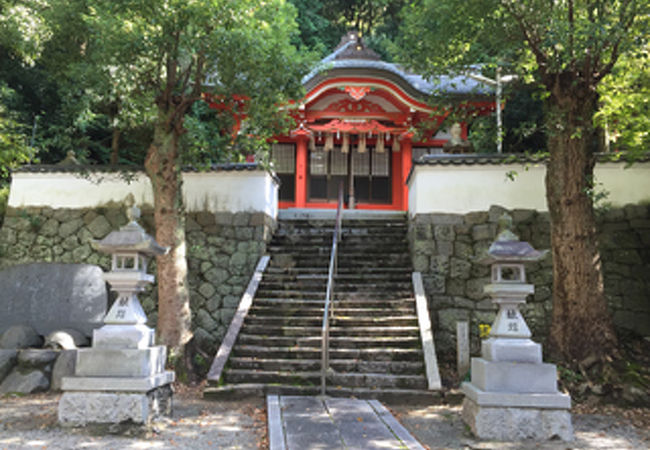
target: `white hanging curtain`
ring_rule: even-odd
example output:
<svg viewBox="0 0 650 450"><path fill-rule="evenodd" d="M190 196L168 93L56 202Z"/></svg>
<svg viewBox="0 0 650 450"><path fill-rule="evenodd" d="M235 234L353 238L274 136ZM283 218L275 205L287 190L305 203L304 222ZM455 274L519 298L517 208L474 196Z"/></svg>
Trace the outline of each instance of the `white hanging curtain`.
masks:
<svg viewBox="0 0 650 450"><path fill-rule="evenodd" d="M313 152L314 151L316 150L316 145L314 135L312 134L309 139L309 150Z"/></svg>
<svg viewBox="0 0 650 450"><path fill-rule="evenodd" d="M361 154L366 152L366 137L365 133L359 135L358 143L357 148L358 153L362 153Z"/></svg>
<svg viewBox="0 0 650 450"><path fill-rule="evenodd" d="M394 152L399 152L400 150L400 145L399 140L397 135L393 137L392 150Z"/></svg>
<svg viewBox="0 0 650 450"><path fill-rule="evenodd" d="M323 148L325 152L332 150L334 146L333 144L334 140L334 137L332 133L327 133L326 136L325 141L324 148Z"/></svg>
<svg viewBox="0 0 650 450"><path fill-rule="evenodd" d="M349 134L347 133L343 133L343 135L341 147L341 152L344 153L348 153L349 151Z"/></svg>
<svg viewBox="0 0 650 450"><path fill-rule="evenodd" d="M385 149L384 137L383 134L379 133L377 137L375 149L376 153L384 153Z"/></svg>

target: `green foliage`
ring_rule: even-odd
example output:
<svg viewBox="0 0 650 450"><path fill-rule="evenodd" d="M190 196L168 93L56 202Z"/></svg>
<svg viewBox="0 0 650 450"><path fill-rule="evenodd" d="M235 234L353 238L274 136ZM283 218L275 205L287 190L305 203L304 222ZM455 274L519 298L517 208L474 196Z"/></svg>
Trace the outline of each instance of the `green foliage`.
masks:
<svg viewBox="0 0 650 450"><path fill-rule="evenodd" d="M635 54L647 54L647 34L649 3L643 0L625 0L573 2L549 2L542 0L418 0L410 3L402 12L403 23L394 53L400 61L417 71L431 77L444 73L461 73L471 67L480 68L485 75L492 77L496 66L504 66L508 73L516 73L524 83L541 88L540 98L549 101L549 95L554 88L562 87L557 77L576 79L574 88L583 88L592 91L611 70L619 57L642 47L646 50ZM638 105L635 114L614 105L603 115L617 121L617 111L626 116L649 116L642 113L648 104L637 100L627 101L614 90L609 91L623 103ZM635 96L648 98L638 86L644 83L644 71L636 70L621 90L633 92ZM556 130L558 123L566 124L562 114L549 114L545 116L547 130ZM524 134L538 128L528 121L519 130ZM639 129L647 129L647 124L635 119ZM622 75L626 66L621 63L619 71ZM641 133L636 133L635 137L637 143ZM640 59L633 58L637 67Z"/></svg>
<svg viewBox="0 0 650 450"><path fill-rule="evenodd" d="M34 65L42 52L44 44L51 38L51 30L46 25L42 14L47 8L47 1L31 0L23 1L9 0L0 2L0 46L10 50L13 57L23 60L30 65Z"/></svg>
<svg viewBox="0 0 650 450"><path fill-rule="evenodd" d="M298 43L314 50L322 56L332 51L346 31L353 29L359 31L364 38L366 44L375 50L386 60L390 60L392 56L388 50L398 32L399 16L400 11L407 2L402 0L290 0L296 7L298 11L297 19L300 31Z"/></svg>
<svg viewBox="0 0 650 450"><path fill-rule="evenodd" d="M105 81L112 85L118 85L126 92L119 98L128 98L133 110L148 111L149 117L167 121L154 124L183 134L183 162L201 166L224 159L235 148L242 148L239 153L248 153L265 146L265 138L277 130L277 105L301 94L300 75L307 70L309 60L289 43L297 32L294 7L280 0L269 2L250 1L233 3L222 0L204 0L190 3L183 1L161 2L140 1L128 2L94 1L85 19L93 37L92 51L98 61L105 61ZM234 94L247 98L245 111L231 111L246 116L245 128L232 140L234 120L230 112L215 112L197 103L205 90L228 103ZM202 87L194 83L196 79L207 80ZM160 115L163 110L170 114L165 119ZM120 107L124 108L124 102L119 100Z"/></svg>
<svg viewBox="0 0 650 450"><path fill-rule="evenodd" d="M25 130L15 118L15 114L12 114L5 106L5 101L15 93L5 85L0 83L0 180L5 179L9 176L9 171L21 164L29 162L33 153L27 143L27 136Z"/></svg>
<svg viewBox="0 0 650 450"><path fill-rule="evenodd" d="M497 130L495 117L492 115L479 117L473 120L469 129L468 140L472 143L474 148L477 153L491 153L496 152Z"/></svg>
<svg viewBox="0 0 650 450"><path fill-rule="evenodd" d="M600 96L601 106L595 117L595 122L607 130L612 147L616 150L628 150L635 156L641 156L650 151L650 43L634 49L621 57L610 75L604 78L598 89Z"/></svg>
<svg viewBox="0 0 650 450"><path fill-rule="evenodd" d="M328 15L327 1L321 0L289 0L297 8L297 21L299 29L299 33L294 39L294 44L300 46L305 46L315 51L322 56L328 53L337 45L341 35L345 32L345 27L333 20Z"/></svg>

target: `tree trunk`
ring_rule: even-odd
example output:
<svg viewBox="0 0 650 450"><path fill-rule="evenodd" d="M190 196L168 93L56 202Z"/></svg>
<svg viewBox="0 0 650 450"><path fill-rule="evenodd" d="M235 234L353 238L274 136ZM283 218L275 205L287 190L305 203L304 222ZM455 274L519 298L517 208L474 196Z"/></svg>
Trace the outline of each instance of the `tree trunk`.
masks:
<svg viewBox="0 0 650 450"><path fill-rule="evenodd" d="M169 118L173 113L160 108L152 142L145 161L145 169L152 184L154 199L154 219L156 230L156 240L162 245L170 247L169 254L157 258L158 309L157 335L160 342L168 346L171 358L182 355L183 346L191 339L191 317L187 279L186 242L185 238L184 213L181 188L181 174L178 148L180 133L178 126L170 126Z"/></svg>
<svg viewBox="0 0 650 450"><path fill-rule="evenodd" d="M552 355L563 360L571 365L591 355L602 360L613 353L618 344L604 293L602 269L597 239L596 223L593 208L593 173L595 164L594 141L594 132L591 121L597 99L595 91L578 82L572 74L562 73L545 83L551 94L546 102L549 131L548 146L550 154L546 175L546 192L551 224L551 238L553 262L553 307L549 346Z"/></svg>
<svg viewBox="0 0 650 450"><path fill-rule="evenodd" d="M110 165L114 165L118 164L119 160L119 141L121 132L118 128L114 127L112 134L111 144Z"/></svg>

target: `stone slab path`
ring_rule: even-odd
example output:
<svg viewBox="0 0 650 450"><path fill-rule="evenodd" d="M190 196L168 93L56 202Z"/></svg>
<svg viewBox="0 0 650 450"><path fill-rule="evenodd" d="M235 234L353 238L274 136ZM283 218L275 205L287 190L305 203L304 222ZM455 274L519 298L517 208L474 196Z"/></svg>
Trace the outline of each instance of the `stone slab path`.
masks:
<svg viewBox="0 0 650 450"><path fill-rule="evenodd" d="M379 401L321 397L268 395L267 400L268 424L270 450L346 449L424 449Z"/></svg>

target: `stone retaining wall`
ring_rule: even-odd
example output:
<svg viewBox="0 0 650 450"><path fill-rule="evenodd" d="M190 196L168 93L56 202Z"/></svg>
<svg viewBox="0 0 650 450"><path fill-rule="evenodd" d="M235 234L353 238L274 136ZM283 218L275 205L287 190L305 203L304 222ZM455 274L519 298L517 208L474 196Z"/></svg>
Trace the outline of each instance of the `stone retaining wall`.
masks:
<svg viewBox="0 0 650 450"><path fill-rule="evenodd" d="M507 210L494 205L490 210L465 214L419 214L409 220L409 237L414 270L422 272L425 288L436 333L435 340L441 358L455 359L455 343L456 321L466 320L470 322L472 353L479 351L479 324L491 324L495 315L495 309L488 297L483 292L483 286L490 280L488 267L475 263L474 258L484 252L496 236L498 219ZM625 207L599 213L599 239L603 263L606 295L613 313L615 325L646 336L650 335L650 211L649 205L629 205ZM527 280L535 285L535 293L522 310L536 340L543 341L550 325L552 285L552 260L550 255L544 260L527 266ZM549 214L530 210L507 211L512 215L515 234L538 249L550 249Z"/></svg>
<svg viewBox="0 0 650 450"><path fill-rule="evenodd" d="M197 342L204 352L212 354L223 337L260 256L264 254L276 222L265 213L257 212L218 213L199 212L188 214L186 224L191 304L193 315L193 328ZM0 234L0 269L18 264L34 262L86 263L99 265L105 271L110 269L110 257L99 253L90 247L90 241L100 239L128 222L121 204L110 204L104 207L88 209L8 208ZM157 317L156 290L154 285L139 297L149 319L149 326L155 327ZM153 234L152 210L144 208L141 223L148 233ZM151 262L150 271L155 274L155 262Z"/></svg>

